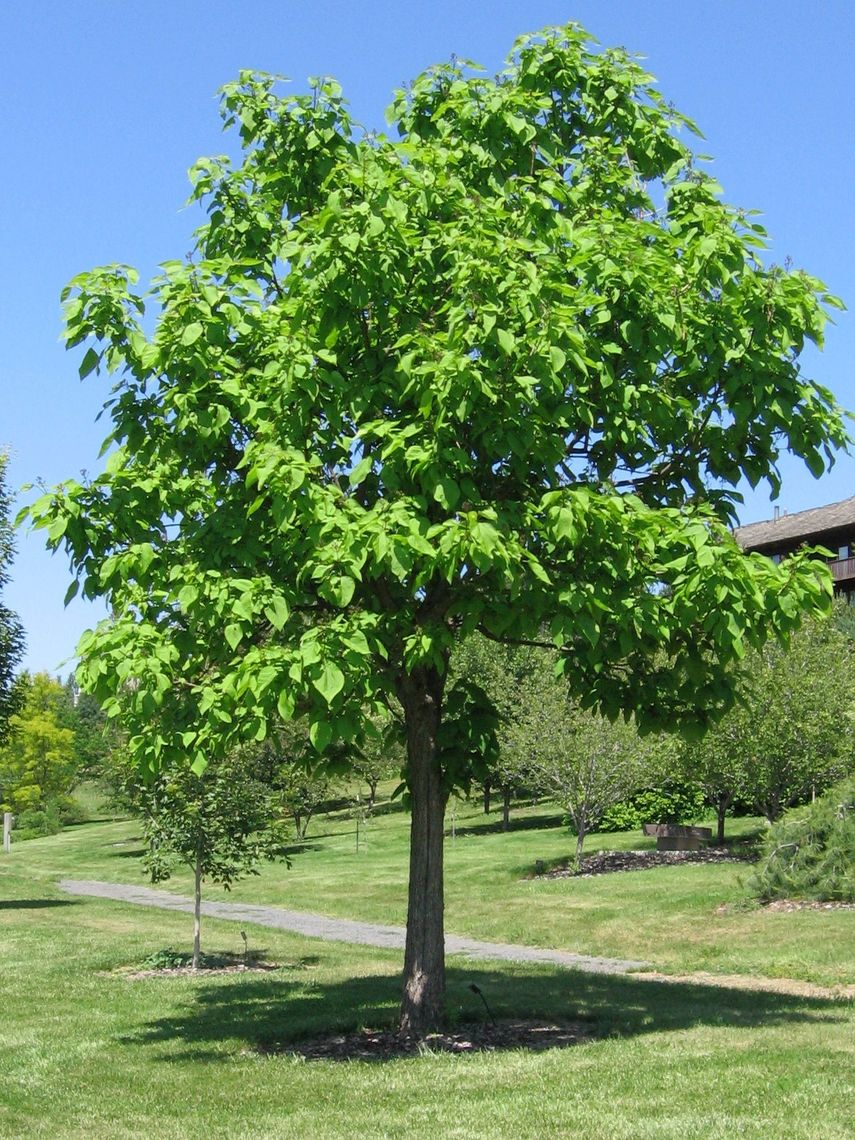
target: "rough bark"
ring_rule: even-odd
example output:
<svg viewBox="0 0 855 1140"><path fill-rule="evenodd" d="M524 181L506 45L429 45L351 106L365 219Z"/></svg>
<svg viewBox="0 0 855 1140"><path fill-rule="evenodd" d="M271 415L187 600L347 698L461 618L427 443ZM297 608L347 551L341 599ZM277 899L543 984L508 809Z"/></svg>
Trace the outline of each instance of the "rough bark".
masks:
<svg viewBox="0 0 855 1140"><path fill-rule="evenodd" d="M401 1030L419 1038L442 1026L445 1018L445 988L443 858L444 818L447 796L443 788L437 746L437 732L440 724L443 682L436 669L420 669L401 680L400 693L405 715L411 808L411 827L408 912L401 1015Z"/></svg>

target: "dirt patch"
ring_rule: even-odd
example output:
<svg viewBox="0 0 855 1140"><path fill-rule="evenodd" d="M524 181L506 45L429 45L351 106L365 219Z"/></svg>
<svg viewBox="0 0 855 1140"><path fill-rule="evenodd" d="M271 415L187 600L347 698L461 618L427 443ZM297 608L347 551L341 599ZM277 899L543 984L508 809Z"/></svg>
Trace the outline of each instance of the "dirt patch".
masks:
<svg viewBox="0 0 855 1140"><path fill-rule="evenodd" d="M349 1033L298 1042L284 1042L270 1041L260 1044L257 1051L267 1055L287 1055L301 1057L306 1060L359 1061L385 1061L433 1053L463 1054L521 1049L536 1051L574 1046L592 1038L592 1025L582 1022L560 1023L546 1023L538 1021L514 1020L495 1023L476 1023L459 1025L446 1032L432 1034L421 1040L392 1029L363 1029Z"/></svg>
<svg viewBox="0 0 855 1140"><path fill-rule="evenodd" d="M569 864L547 869L534 876L540 878L588 877L594 875L643 870L655 867L689 863L699 863L704 864L753 861L754 856L747 852L735 852L725 849L708 848L700 851L643 851L639 850L617 851L603 851L583 857L581 867L577 869Z"/></svg>
<svg viewBox="0 0 855 1140"><path fill-rule="evenodd" d="M758 992L777 993L800 997L811 997L836 1000L855 1000L855 984L840 984L829 987L794 979L755 977L747 975L729 975L700 972L678 975L667 975L652 971L632 973L633 980L650 981L660 983L704 985Z"/></svg>
<svg viewBox="0 0 855 1140"><path fill-rule="evenodd" d="M231 962L212 964L202 964L197 970L188 964L171 966L145 967L120 967L111 971L103 971L102 976L118 977L130 981L155 978L162 979L182 977L206 978L219 975L265 973L281 969L280 964L262 961L252 961L247 963L241 962Z"/></svg>
<svg viewBox="0 0 855 1140"><path fill-rule="evenodd" d="M830 912L844 910L855 910L855 903L839 901L825 901L788 899L774 900L763 903L753 899L746 898L737 902L720 903L714 910L715 915L727 916L736 913L743 913L748 910L771 913L792 913L805 910L814 911Z"/></svg>

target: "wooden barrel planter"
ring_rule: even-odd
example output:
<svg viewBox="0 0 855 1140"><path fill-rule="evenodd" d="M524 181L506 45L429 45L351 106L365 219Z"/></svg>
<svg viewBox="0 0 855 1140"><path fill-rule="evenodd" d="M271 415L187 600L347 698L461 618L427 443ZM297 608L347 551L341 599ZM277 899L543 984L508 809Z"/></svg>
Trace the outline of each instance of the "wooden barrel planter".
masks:
<svg viewBox="0 0 855 1140"><path fill-rule="evenodd" d="M701 849L702 845L711 840L712 836L712 828L669 824L645 824L642 829L645 836L656 836L657 850L664 851L696 851Z"/></svg>

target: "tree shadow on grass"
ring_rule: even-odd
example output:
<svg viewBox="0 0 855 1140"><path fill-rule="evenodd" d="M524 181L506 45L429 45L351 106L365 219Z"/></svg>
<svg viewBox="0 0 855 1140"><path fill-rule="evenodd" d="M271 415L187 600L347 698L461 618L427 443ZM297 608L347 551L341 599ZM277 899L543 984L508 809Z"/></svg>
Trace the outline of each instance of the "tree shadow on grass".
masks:
<svg viewBox="0 0 855 1140"><path fill-rule="evenodd" d="M118 812L114 814L109 812L102 811L92 815L85 819L78 819L63 823L63 830L74 831L89 827L91 825L115 823L128 821L131 817Z"/></svg>
<svg viewBox="0 0 855 1140"><path fill-rule="evenodd" d="M26 899L0 900L0 910L13 909L35 909L72 906L80 905L76 900L54 899L43 899Z"/></svg>
<svg viewBox="0 0 855 1140"><path fill-rule="evenodd" d="M324 850L321 844L308 840L306 841L296 841L288 845L284 846L279 850L279 854L286 858L298 857L308 852Z"/></svg>
<svg viewBox="0 0 855 1140"><path fill-rule="evenodd" d="M551 812L530 816L525 816L515 819L512 814L507 828L504 827L501 817L495 819L495 812L491 817L485 816L483 822L469 823L463 826L455 826L454 833L456 837L478 836L488 834L508 834L516 832L538 830L548 830L562 827L564 820L563 814ZM446 819L445 836L450 836L452 831L450 823Z"/></svg>
<svg viewBox="0 0 855 1140"><path fill-rule="evenodd" d="M453 966L447 971L450 1024L481 1027L486 1049L520 1048L520 1037L508 1041L503 1029L510 1021L582 1027L571 1044L607 1037L630 1037L702 1026L744 1028L846 1019L840 1003L829 999L676 982L662 983L635 979L630 975L597 975L574 971L510 967L501 971L472 966L471 970ZM301 1043L330 1039L365 1027L386 1030L396 1025L401 980L397 974L359 976L331 984L317 981L301 962L260 978L243 976L230 984L198 983L183 1008L141 1026L137 1032L123 1038L123 1042L142 1045L169 1044L163 1060L223 1060L223 1046L265 1053L302 1052ZM495 1045L489 1042L493 1017L498 1024ZM397 1054L379 1053L376 1060L392 1061ZM354 1056L344 1051L342 1060Z"/></svg>

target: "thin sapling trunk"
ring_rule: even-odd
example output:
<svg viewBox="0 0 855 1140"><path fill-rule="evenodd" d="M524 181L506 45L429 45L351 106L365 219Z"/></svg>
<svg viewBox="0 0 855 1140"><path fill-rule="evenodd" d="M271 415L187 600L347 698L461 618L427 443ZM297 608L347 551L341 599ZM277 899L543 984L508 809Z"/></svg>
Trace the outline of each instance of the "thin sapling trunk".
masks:
<svg viewBox="0 0 855 1140"><path fill-rule="evenodd" d="M199 969L201 957L201 900L202 866L201 856L197 856L194 869L194 931L192 967L195 971Z"/></svg>

